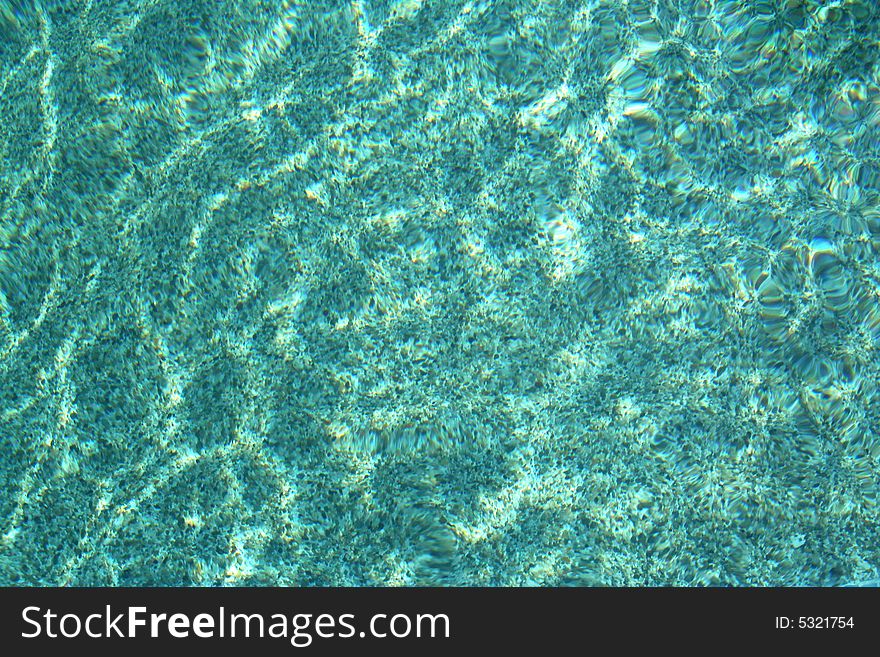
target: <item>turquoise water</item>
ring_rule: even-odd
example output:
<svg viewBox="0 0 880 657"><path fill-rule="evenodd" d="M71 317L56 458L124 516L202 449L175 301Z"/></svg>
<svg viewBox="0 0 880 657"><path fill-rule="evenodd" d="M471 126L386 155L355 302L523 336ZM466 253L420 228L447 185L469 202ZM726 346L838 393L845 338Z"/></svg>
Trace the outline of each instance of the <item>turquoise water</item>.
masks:
<svg viewBox="0 0 880 657"><path fill-rule="evenodd" d="M2 0L0 18L0 584L221 585L832 585L875 581L880 577L878 349L880 345L880 9L869 0L495 2L422 0L333 2L107 0L32 2Z"/></svg>

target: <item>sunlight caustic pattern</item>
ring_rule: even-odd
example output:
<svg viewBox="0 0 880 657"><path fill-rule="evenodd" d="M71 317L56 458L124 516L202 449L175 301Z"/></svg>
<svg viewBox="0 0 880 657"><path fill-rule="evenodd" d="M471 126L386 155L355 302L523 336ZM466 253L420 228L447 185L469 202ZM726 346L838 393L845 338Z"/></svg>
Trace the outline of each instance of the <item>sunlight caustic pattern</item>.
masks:
<svg viewBox="0 0 880 657"><path fill-rule="evenodd" d="M880 329L880 62L880 12L869 0L580 0L221 1L180 3L163 0L0 1L0 581L6 584L652 585L845 584L880 577L878 393Z"/></svg>

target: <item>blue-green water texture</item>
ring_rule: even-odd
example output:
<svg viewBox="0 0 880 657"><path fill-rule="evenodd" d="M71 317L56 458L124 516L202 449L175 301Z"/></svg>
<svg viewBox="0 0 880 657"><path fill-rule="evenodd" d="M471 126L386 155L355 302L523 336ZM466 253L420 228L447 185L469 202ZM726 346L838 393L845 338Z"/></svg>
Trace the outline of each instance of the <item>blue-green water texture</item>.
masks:
<svg viewBox="0 0 880 657"><path fill-rule="evenodd" d="M876 584L880 574L880 6L872 0L324 0L0 0L0 583L11 585L426 585L731 586Z"/></svg>

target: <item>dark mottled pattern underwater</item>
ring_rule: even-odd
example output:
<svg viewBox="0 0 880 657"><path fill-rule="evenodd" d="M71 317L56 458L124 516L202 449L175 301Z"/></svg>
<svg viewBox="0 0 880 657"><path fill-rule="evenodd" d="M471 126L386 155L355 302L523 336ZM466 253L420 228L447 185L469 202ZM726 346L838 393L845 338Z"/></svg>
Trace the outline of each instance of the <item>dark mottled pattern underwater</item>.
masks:
<svg viewBox="0 0 880 657"><path fill-rule="evenodd" d="M0 583L22 585L829 585L877 582L880 577L880 205L880 6L870 0L515 0L279 1L257 0L0 0Z"/></svg>

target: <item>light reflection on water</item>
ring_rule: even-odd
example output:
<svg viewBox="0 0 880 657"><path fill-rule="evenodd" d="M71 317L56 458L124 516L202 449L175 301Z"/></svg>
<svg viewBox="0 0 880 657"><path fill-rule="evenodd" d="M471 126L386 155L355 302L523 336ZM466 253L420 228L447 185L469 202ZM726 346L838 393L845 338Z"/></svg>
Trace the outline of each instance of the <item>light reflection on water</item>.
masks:
<svg viewBox="0 0 880 657"><path fill-rule="evenodd" d="M0 321L0 579L7 584L339 584L756 585L877 584L878 425L877 398L880 72L877 63L878 12L872 3L683 1L317 2L108 2L0 4Z"/></svg>

